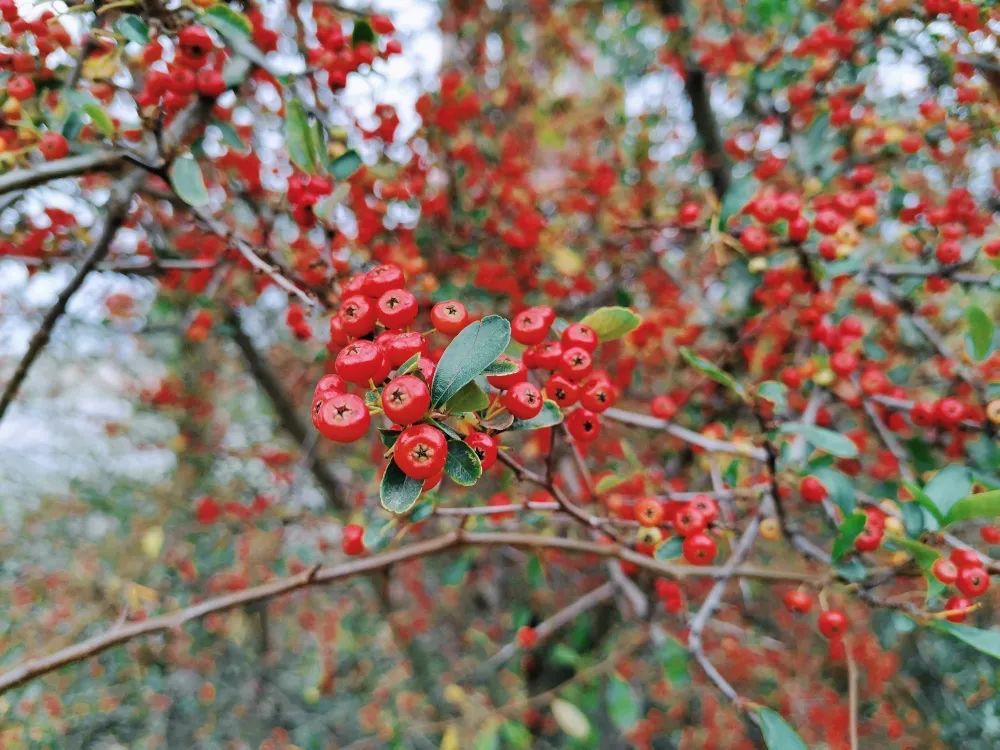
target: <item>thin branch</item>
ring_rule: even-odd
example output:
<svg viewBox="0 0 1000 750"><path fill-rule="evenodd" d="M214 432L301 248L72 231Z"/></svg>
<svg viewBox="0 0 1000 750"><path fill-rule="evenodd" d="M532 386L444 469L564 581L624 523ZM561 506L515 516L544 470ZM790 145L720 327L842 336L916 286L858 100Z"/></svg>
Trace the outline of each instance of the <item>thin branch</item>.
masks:
<svg viewBox="0 0 1000 750"><path fill-rule="evenodd" d="M683 441L702 448L709 452L737 455L764 462L768 459L766 450L758 447L710 438L666 420L617 408L609 408L602 414L611 420L624 424L662 431Z"/></svg>
<svg viewBox="0 0 1000 750"><path fill-rule="evenodd" d="M36 166L13 170L0 176L0 195L37 186L55 179L74 176L109 168L123 163L126 159L125 153L117 150L102 150L86 154L79 155L42 163Z"/></svg>

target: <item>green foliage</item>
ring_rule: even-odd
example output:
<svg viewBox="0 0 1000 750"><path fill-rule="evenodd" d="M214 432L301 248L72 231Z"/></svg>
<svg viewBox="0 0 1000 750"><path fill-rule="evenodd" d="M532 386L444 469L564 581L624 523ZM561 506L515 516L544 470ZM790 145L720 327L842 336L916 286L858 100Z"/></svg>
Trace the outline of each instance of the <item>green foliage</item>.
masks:
<svg viewBox="0 0 1000 750"><path fill-rule="evenodd" d="M497 315L491 315L469 325L458 334L447 347L437 365L431 387L432 405L436 406L446 402L455 395L468 383L478 376L503 353L510 341L510 325L507 320Z"/></svg>
<svg viewBox="0 0 1000 750"><path fill-rule="evenodd" d="M592 328L602 342L621 338L639 326L641 319L634 311L626 307L615 306L613 307L602 307L587 314L580 322Z"/></svg>
<svg viewBox="0 0 1000 750"><path fill-rule="evenodd" d="M380 500L383 507L392 513L401 514L411 509L416 502L421 492L423 483L404 474L394 461L390 461L385 469L380 486Z"/></svg>
<svg viewBox="0 0 1000 750"><path fill-rule="evenodd" d="M476 453L468 444L460 440L449 440L447 457L444 470L448 477L457 484L464 486L472 486L478 481L482 474L481 462Z"/></svg>
<svg viewBox="0 0 1000 750"><path fill-rule="evenodd" d="M179 197L186 203L195 207L202 207L208 203L209 197L200 165L196 159L190 155L183 155L173 160L169 170L170 183Z"/></svg>
<svg viewBox="0 0 1000 750"><path fill-rule="evenodd" d="M794 729L783 719L781 715L771 709L764 707L756 707L751 710L751 716L759 727L768 750L808 750L805 743Z"/></svg>

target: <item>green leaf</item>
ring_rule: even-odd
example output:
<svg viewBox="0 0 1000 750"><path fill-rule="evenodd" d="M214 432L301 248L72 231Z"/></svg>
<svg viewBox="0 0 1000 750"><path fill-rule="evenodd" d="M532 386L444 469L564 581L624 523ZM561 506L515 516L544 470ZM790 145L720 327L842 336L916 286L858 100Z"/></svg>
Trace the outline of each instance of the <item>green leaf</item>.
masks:
<svg viewBox="0 0 1000 750"><path fill-rule="evenodd" d="M518 365L514 360L508 359L498 359L489 365L484 369L483 374L490 375L497 375L510 374L518 370Z"/></svg>
<svg viewBox="0 0 1000 750"><path fill-rule="evenodd" d="M464 386L453 396L448 400L444 406L445 411L452 414L458 414L479 411L489 406L489 398L476 381L472 380Z"/></svg>
<svg viewBox="0 0 1000 750"><path fill-rule="evenodd" d="M102 107L95 103L87 103L82 107L82 111L88 115L95 128L103 135L108 138L112 138L115 133L115 127L113 122L110 117Z"/></svg>
<svg viewBox="0 0 1000 750"><path fill-rule="evenodd" d="M397 370L397 375L402 375L407 374L416 370L422 355L418 352L405 361Z"/></svg>
<svg viewBox="0 0 1000 750"><path fill-rule="evenodd" d="M832 548L832 556L835 561L840 560L848 552L852 549L855 541L864 529L867 519L866 513L857 512L847 517L840 525L837 536L834 541Z"/></svg>
<svg viewBox="0 0 1000 750"><path fill-rule="evenodd" d="M286 144L289 156L292 162L303 171L310 174L316 174L316 155L313 149L313 144L307 115L300 101L293 99L286 105L285 120L285 130Z"/></svg>
<svg viewBox="0 0 1000 750"><path fill-rule="evenodd" d="M666 633L659 650L659 658L667 678L673 686L678 687L685 685L690 681L688 662L689 653L685 645L672 635Z"/></svg>
<svg viewBox="0 0 1000 750"><path fill-rule="evenodd" d="M239 151L245 150L246 145L234 127L228 122L222 120L212 119L211 124L219 129L223 142L232 148Z"/></svg>
<svg viewBox="0 0 1000 750"><path fill-rule="evenodd" d="M229 88L234 88L243 83L246 79L252 67L250 60L245 56L234 54L224 63L222 75L225 85Z"/></svg>
<svg viewBox="0 0 1000 750"><path fill-rule="evenodd" d="M252 33L252 24L248 17L242 13L233 9L226 4L218 3L206 9L201 18L202 22L229 38L249 38Z"/></svg>
<svg viewBox="0 0 1000 750"><path fill-rule="evenodd" d="M680 556L683 550L683 539L678 536L672 536L655 547L654 558L661 561L666 561L674 559Z"/></svg>
<svg viewBox="0 0 1000 750"><path fill-rule="evenodd" d="M944 593L945 587L933 573L933 565L940 556L939 552L933 548L916 540L903 536L892 534L886 538L886 546L890 548L900 548L909 553L920 568L927 584L927 598L933 598Z"/></svg>
<svg viewBox="0 0 1000 750"><path fill-rule="evenodd" d="M448 477L458 484L464 486L472 486L478 481L482 474L482 468L480 460L474 449L462 440L448 440L448 451L444 470Z"/></svg>
<svg viewBox="0 0 1000 750"><path fill-rule="evenodd" d="M814 425L797 422L788 422L781 425L779 432L786 434L796 434L804 436L809 442L817 448L840 458L854 458L858 456L858 449L854 442L842 434Z"/></svg>
<svg viewBox="0 0 1000 750"><path fill-rule="evenodd" d="M936 630L946 633L964 642L979 651L996 659L1000 659L1000 631L981 629L961 624L944 621L934 621L931 627Z"/></svg>
<svg viewBox="0 0 1000 750"><path fill-rule="evenodd" d="M609 716L617 728L624 732L630 731L638 722L640 718L640 703L637 695L629 683L614 674L609 679L605 693Z"/></svg>
<svg viewBox="0 0 1000 750"><path fill-rule="evenodd" d="M401 433L400 431L387 428L381 428L378 430L381 441L386 448L391 448L396 442Z"/></svg>
<svg viewBox="0 0 1000 750"><path fill-rule="evenodd" d="M777 381L770 380L760 383L757 387L756 391L759 396L765 399L773 404L776 411L781 412L787 410L787 388L784 384Z"/></svg>
<svg viewBox="0 0 1000 750"><path fill-rule="evenodd" d="M812 471L813 475L820 481L827 490L830 498L841 510L845 516L852 514L856 506L855 486L851 479L841 472L831 467L825 466Z"/></svg>
<svg viewBox="0 0 1000 750"><path fill-rule="evenodd" d="M911 537L918 537L924 529L924 515L919 504L915 502L902 502L900 506L903 524L907 534Z"/></svg>
<svg viewBox="0 0 1000 750"><path fill-rule="evenodd" d="M527 420L515 419L509 428L511 430L535 430L554 426L562 422L563 415L558 405L554 401L546 399L539 414L532 418Z"/></svg>
<svg viewBox="0 0 1000 750"><path fill-rule="evenodd" d="M82 129L83 123L79 113L75 111L70 111L67 116L60 130L61 134L68 140L72 141L77 139Z"/></svg>
<svg viewBox="0 0 1000 750"><path fill-rule="evenodd" d="M584 739L590 734L591 726L586 716L577 706L562 699L554 699L550 705L553 716L562 731L571 737L578 739Z"/></svg>
<svg viewBox="0 0 1000 750"><path fill-rule="evenodd" d="M200 166L196 160L190 155L186 154L174 159L169 170L169 178L172 186L179 198L189 205L196 207L205 206L208 202L209 198Z"/></svg>
<svg viewBox="0 0 1000 750"><path fill-rule="evenodd" d="M942 525L946 526L953 523L974 518L994 518L1000 516L1000 490L992 490L967 496L956 502L945 514Z"/></svg>
<svg viewBox="0 0 1000 750"><path fill-rule="evenodd" d="M354 27L352 33L352 45L355 46L362 43L374 43L376 36L371 26L367 21L361 20L355 20Z"/></svg>
<svg viewBox="0 0 1000 750"><path fill-rule="evenodd" d="M362 166L362 160L358 153L352 149L347 151L335 159L330 165L330 173L337 179L342 180L348 178Z"/></svg>
<svg viewBox="0 0 1000 750"><path fill-rule="evenodd" d="M601 307L589 313L579 322L592 328L602 342L617 339L629 333L640 325L641 319L634 311L626 307L617 306Z"/></svg>
<svg viewBox="0 0 1000 750"><path fill-rule="evenodd" d="M856 582L864 580L867 576L867 570L863 563L856 558L853 558L833 565L837 575L849 581Z"/></svg>
<svg viewBox="0 0 1000 750"><path fill-rule="evenodd" d="M383 475L380 487L380 498L382 506L391 513L402 514L409 510L415 503L421 492L423 483L404 474L394 461L390 461Z"/></svg>
<svg viewBox="0 0 1000 750"><path fill-rule="evenodd" d="M595 491L599 494L607 491L629 480L629 477L618 474L608 474L600 478L595 485Z"/></svg>
<svg viewBox="0 0 1000 750"><path fill-rule="evenodd" d="M510 325L507 320L497 315L491 315L467 326L455 337L445 350L436 367L431 388L432 406L438 406L445 403L468 383L483 372L508 346L510 339Z"/></svg>
<svg viewBox="0 0 1000 750"><path fill-rule="evenodd" d="M754 196L758 188L758 181L751 175L747 175L736 180L731 184L722 201L719 218L719 225L722 229L726 228L729 219L740 212Z"/></svg>
<svg viewBox="0 0 1000 750"><path fill-rule="evenodd" d="M509 747L515 750L527 750L532 746L533 740L533 736L528 728L522 724L512 721L508 721L501 725L501 733L506 743L503 747Z"/></svg>
<svg viewBox="0 0 1000 750"><path fill-rule="evenodd" d="M807 746L797 732L776 712L766 707L761 706L751 709L751 716L760 729L766 746L770 750L808 750Z"/></svg>
<svg viewBox="0 0 1000 750"><path fill-rule="evenodd" d="M370 552L377 552L382 550L391 542L395 535L397 522L398 518L381 515L366 523L363 537L363 541L365 549Z"/></svg>
<svg viewBox="0 0 1000 750"><path fill-rule="evenodd" d="M938 508L936 503L915 483L904 481L903 485L910 493L913 497L916 503L926 510L937 524L938 528L944 523L944 515Z"/></svg>
<svg viewBox="0 0 1000 750"><path fill-rule="evenodd" d="M695 354L686 347L681 347L679 351L683 359L692 367L709 377L713 380L729 388L739 395L745 400L747 399L747 393L744 387L730 375L719 368L707 360Z"/></svg>
<svg viewBox="0 0 1000 750"><path fill-rule="evenodd" d="M967 467L955 464L951 464L940 470L923 488L923 492L934 504L940 513L942 522L956 503L970 494L972 487L972 480L971 473Z"/></svg>
<svg viewBox="0 0 1000 750"><path fill-rule="evenodd" d="M980 308L973 305L966 310L966 319L969 330L969 339L971 343L970 352L977 361L984 360L992 352L995 327L993 322L987 314Z"/></svg>
<svg viewBox="0 0 1000 750"><path fill-rule="evenodd" d="M142 45L146 45L149 41L149 27L139 16L132 14L126 14L119 17L114 24L114 29L129 41Z"/></svg>

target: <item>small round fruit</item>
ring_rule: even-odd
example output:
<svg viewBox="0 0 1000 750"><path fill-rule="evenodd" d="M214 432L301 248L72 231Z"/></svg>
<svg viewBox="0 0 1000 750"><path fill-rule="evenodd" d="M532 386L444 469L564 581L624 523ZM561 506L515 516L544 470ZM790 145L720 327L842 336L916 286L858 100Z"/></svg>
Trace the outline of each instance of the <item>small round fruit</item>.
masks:
<svg viewBox="0 0 1000 750"><path fill-rule="evenodd" d="M358 340L344 347L338 354L335 361L336 373L347 382L360 385L365 385L387 367L381 348L369 340Z"/></svg>
<svg viewBox="0 0 1000 750"><path fill-rule="evenodd" d="M682 548L683 555L686 561L693 565L709 565L714 561L717 550L716 542L709 536L703 533L698 533L685 538Z"/></svg>
<svg viewBox="0 0 1000 750"><path fill-rule="evenodd" d="M401 268L394 264L384 264L375 267L366 272L360 284L361 290L367 296L379 298L387 292L396 289L403 289L405 285L405 277Z"/></svg>
<svg viewBox="0 0 1000 750"><path fill-rule="evenodd" d="M314 389L314 398L326 398L335 394L346 391L347 386L345 382L340 376L331 373L321 377Z"/></svg>
<svg viewBox="0 0 1000 750"><path fill-rule="evenodd" d="M573 438L582 442L589 442L595 440L600 434L601 426L598 417L591 411L581 407L576 409L567 417L566 422L568 430Z"/></svg>
<svg viewBox="0 0 1000 750"><path fill-rule="evenodd" d="M343 301L338 314L343 330L351 336L358 337L364 336L374 330L377 318L377 309L371 300L361 295L354 295Z"/></svg>
<svg viewBox="0 0 1000 750"><path fill-rule="evenodd" d="M527 381L523 381L514 385L501 395L501 402L506 409L518 419L525 420L533 418L539 414L543 405L543 400L540 392L534 384Z"/></svg>
<svg viewBox="0 0 1000 750"><path fill-rule="evenodd" d="M801 480L799 488L803 500L810 503L820 503L827 497L828 493L827 489L820 480L813 476L806 476Z"/></svg>
<svg viewBox="0 0 1000 750"><path fill-rule="evenodd" d="M656 498L650 497L645 497L638 500L635 506L635 516L640 525L647 527L655 527L660 525L664 521L665 513L662 504Z"/></svg>
<svg viewBox="0 0 1000 750"><path fill-rule="evenodd" d="M944 607L944 611L961 610L966 610L973 605L970 600L963 597L953 596L946 601ZM947 620L954 623L960 623L966 620L968 613L965 611L957 611L946 616Z"/></svg>
<svg viewBox="0 0 1000 750"><path fill-rule="evenodd" d="M416 297L410 292L404 289L392 289L384 293L378 300L376 304L378 321L382 323L387 329L401 329L409 325L416 319L419 309Z"/></svg>
<svg viewBox="0 0 1000 750"><path fill-rule="evenodd" d="M432 324L437 331L449 336L453 336L465 328L468 323L469 316L464 304L455 300L451 300L438 303L431 309L430 318Z"/></svg>
<svg viewBox="0 0 1000 750"><path fill-rule="evenodd" d="M427 424L410 425L401 433L394 446L393 457L396 464L407 476L416 479L429 479L443 469L447 455L447 444L445 436L439 429Z"/></svg>
<svg viewBox="0 0 1000 750"><path fill-rule="evenodd" d="M796 613L803 614L808 613L812 607L812 599L808 593L799 589L795 589L786 593L783 598L784 605L791 611Z"/></svg>
<svg viewBox="0 0 1000 750"><path fill-rule="evenodd" d="M592 378L593 382L585 383L580 395L580 401L583 406L596 413L601 413L613 406L617 399L617 389L604 378Z"/></svg>
<svg viewBox="0 0 1000 750"><path fill-rule="evenodd" d="M392 380L383 388L381 399L383 409L387 417L394 422L401 425L408 425L422 418L426 413L430 405L430 392L425 382L414 375L403 375Z"/></svg>
<svg viewBox="0 0 1000 750"><path fill-rule="evenodd" d="M496 462L498 457L499 445L497 438L486 433L480 432L472 432L465 438L465 442L475 451L480 460L483 471L490 469Z"/></svg>
<svg viewBox="0 0 1000 750"><path fill-rule="evenodd" d="M62 134L51 132L47 132L40 140L38 146L43 157L47 160L53 160L65 157L69 152L69 145L67 140Z"/></svg>
<svg viewBox="0 0 1000 750"><path fill-rule="evenodd" d="M529 626L523 626L518 629L516 636L516 641L521 648L528 649L534 648L538 642L538 635L536 630Z"/></svg>
<svg viewBox="0 0 1000 750"><path fill-rule="evenodd" d="M409 360L413 355L423 352L425 348L424 336L418 332L404 332L402 333L389 333L384 340L383 348L387 359L393 368L399 367ZM383 341L380 335L379 342Z"/></svg>
<svg viewBox="0 0 1000 750"><path fill-rule="evenodd" d="M543 308L531 307L522 311L515 316L511 323L511 336L519 343L529 346L541 343L546 338L553 319L547 314Z"/></svg>
<svg viewBox="0 0 1000 750"><path fill-rule="evenodd" d="M364 532L364 527L358 524L348 524L343 528L342 535L342 548L345 554L355 556L364 554L365 548L363 540Z"/></svg>
<svg viewBox="0 0 1000 750"><path fill-rule="evenodd" d="M685 537L689 537L693 535L701 533L707 526L707 522L704 516L695 508L693 504L688 503L677 513L674 519L674 527L678 534Z"/></svg>
<svg viewBox="0 0 1000 750"><path fill-rule="evenodd" d="M361 398L353 394L345 393L338 393L330 397L322 404L316 421L318 429L324 437L339 442L352 442L362 437L367 431L371 421L370 413Z"/></svg>
<svg viewBox="0 0 1000 750"><path fill-rule="evenodd" d="M561 343L564 349L575 347L579 347L591 353L596 350L599 343L599 339L593 328L581 323L575 323L568 326L563 332L561 336Z"/></svg>
<svg viewBox="0 0 1000 750"><path fill-rule="evenodd" d="M982 567L982 563L977 553L970 548L958 547L951 551L949 558L954 564L960 568L969 567Z"/></svg>
<svg viewBox="0 0 1000 750"><path fill-rule="evenodd" d="M835 639L840 637L847 631L847 619L845 614L839 610L831 609L821 613L818 619L818 627L823 636L829 639Z"/></svg>
<svg viewBox="0 0 1000 750"><path fill-rule="evenodd" d="M564 347L559 368L559 372L568 379L575 382L583 381L593 371L593 361L590 352L581 347L572 346L568 348Z"/></svg>
<svg viewBox="0 0 1000 750"><path fill-rule="evenodd" d="M545 382L545 392L548 397L557 403L560 407L565 408L570 406L577 402L579 395L578 387L562 375L554 374Z"/></svg>
<svg viewBox="0 0 1000 750"><path fill-rule="evenodd" d="M951 560L944 558L939 558L932 564L932 571L935 577L943 584L952 584L957 580L959 572L958 566Z"/></svg>
<svg viewBox="0 0 1000 750"><path fill-rule="evenodd" d="M960 569L955 585L961 593L967 597L976 597L982 595L988 590L990 581L988 572L983 567L975 566L968 566Z"/></svg>

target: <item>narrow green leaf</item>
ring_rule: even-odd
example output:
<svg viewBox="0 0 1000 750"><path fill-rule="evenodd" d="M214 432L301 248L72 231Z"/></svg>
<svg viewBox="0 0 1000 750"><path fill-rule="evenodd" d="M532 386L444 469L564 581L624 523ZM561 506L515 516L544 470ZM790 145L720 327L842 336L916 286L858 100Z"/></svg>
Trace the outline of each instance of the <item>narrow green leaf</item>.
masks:
<svg viewBox="0 0 1000 750"><path fill-rule="evenodd" d="M376 38L375 33L370 24L364 20L355 20L354 27L352 33L352 45L355 46L362 43L366 43L370 44L374 42Z"/></svg>
<svg viewBox="0 0 1000 750"><path fill-rule="evenodd" d="M472 380L464 386L453 396L448 400L444 406L445 411L452 414L458 414L479 411L489 406L489 398L476 381Z"/></svg>
<svg viewBox="0 0 1000 750"><path fill-rule="evenodd" d="M769 380L758 385L756 390L758 395L770 402L774 405L776 411L781 412L787 410L787 388L784 384L777 381Z"/></svg>
<svg viewBox="0 0 1000 750"><path fill-rule="evenodd" d="M395 535L397 522L397 517L380 515L366 522L363 538L364 548L370 552L377 552L382 550L391 542Z"/></svg>
<svg viewBox="0 0 1000 750"><path fill-rule="evenodd" d="M563 418L563 414L556 402L546 399L539 414L532 418L527 420L515 419L509 428L511 430L535 430L554 426L562 422Z"/></svg>
<svg viewBox="0 0 1000 750"><path fill-rule="evenodd" d="M639 699L631 685L614 673L609 679L605 693L609 716L617 728L624 732L630 731L638 722L641 716Z"/></svg>
<svg viewBox="0 0 1000 750"><path fill-rule="evenodd" d="M972 487L972 478L971 473L967 467L955 464L951 464L943 468L924 486L923 491L934 503L943 516L947 516L950 510L957 502L970 494Z"/></svg>
<svg viewBox="0 0 1000 750"><path fill-rule="evenodd" d="M626 307L616 306L609 306L600 308L589 313L579 322L590 327L594 330L601 341L607 341L617 339L629 333L640 325L641 319L634 311Z"/></svg>
<svg viewBox="0 0 1000 750"><path fill-rule="evenodd" d="M719 218L719 226L724 230L729 219L740 212L753 197L758 188L758 181L751 175L747 175L733 182L726 193L722 201Z"/></svg>
<svg viewBox="0 0 1000 750"><path fill-rule="evenodd" d="M783 719L781 715L769 708L761 706L752 709L751 716L760 729L768 750L808 750L807 746L797 732Z"/></svg>
<svg viewBox="0 0 1000 750"><path fill-rule="evenodd" d="M191 206L200 207L208 203L209 198L200 166L196 160L188 153L173 160L169 170L170 183L179 198Z"/></svg>
<svg viewBox="0 0 1000 750"><path fill-rule="evenodd" d="M722 370L712 363L697 355L686 347L681 347L679 351L682 357L690 366L738 394L743 399L747 399L747 392L743 385L730 375Z"/></svg>
<svg viewBox="0 0 1000 750"><path fill-rule="evenodd" d="M944 516L937 506L937 504L915 483L904 481L903 485L910 493L913 497L915 502L925 509L936 522L939 527L944 523Z"/></svg>
<svg viewBox="0 0 1000 750"><path fill-rule="evenodd" d="M241 12L235 10L226 4L218 3L207 8L201 18L202 22L218 31L225 36L249 38L252 33L252 24L249 18Z"/></svg>
<svg viewBox="0 0 1000 750"><path fill-rule="evenodd" d="M223 142L232 148L239 151L245 151L246 145L232 124L223 120L213 119L211 124L219 129Z"/></svg>
<svg viewBox="0 0 1000 750"><path fill-rule="evenodd" d="M786 434L798 434L803 436L813 445L817 448L840 458L854 458L858 456L858 449L854 442L842 434L814 425L797 422L788 422L781 425L779 432Z"/></svg>
<svg viewBox="0 0 1000 750"><path fill-rule="evenodd" d="M456 336L445 350L436 367L431 388L432 406L438 406L446 402L467 384L484 371L506 348L510 340L510 325L507 320L497 315L491 315L469 325Z"/></svg>
<svg viewBox="0 0 1000 750"><path fill-rule="evenodd" d="M967 496L953 504L944 517L942 525L946 526L961 521L976 518L993 518L1000 517L1000 490L992 490Z"/></svg>
<svg viewBox="0 0 1000 750"><path fill-rule="evenodd" d="M95 103L87 103L82 107L82 111L87 114L95 128L103 135L108 138L112 138L115 133L115 127L113 121L104 109L99 105Z"/></svg>
<svg viewBox="0 0 1000 750"><path fill-rule="evenodd" d="M840 525L837 536L834 541L832 549L832 556L835 561L838 561L853 548L854 542L864 529L867 519L866 513L857 512L847 517Z"/></svg>
<svg viewBox="0 0 1000 750"><path fill-rule="evenodd" d="M578 739L585 739L591 733L591 725L585 714L576 706L563 699L554 699L550 705L553 716L562 731L571 737Z"/></svg>
<svg viewBox="0 0 1000 750"><path fill-rule="evenodd" d="M313 147L308 117L300 101L293 99L286 104L285 119L285 129L286 145L290 160L303 171L309 174L316 174L316 156Z"/></svg>
<svg viewBox="0 0 1000 750"><path fill-rule="evenodd" d="M380 487L380 500L383 507L392 513L401 514L412 508L421 492L423 484L421 481L406 476L394 461L390 461L383 475Z"/></svg>
<svg viewBox="0 0 1000 750"><path fill-rule="evenodd" d="M130 14L123 14L114 22L114 29L129 41L142 45L146 45L149 41L149 27L138 15Z"/></svg>
<svg viewBox="0 0 1000 750"><path fill-rule="evenodd" d="M980 308L974 305L966 309L966 317L971 345L971 354L978 361L984 360L990 353L993 347L993 343L995 326L989 315Z"/></svg>
<svg viewBox="0 0 1000 750"><path fill-rule="evenodd" d="M483 374L490 375L495 375L510 374L517 371L518 367L517 363L510 359L498 359L489 365L484 369Z"/></svg>
<svg viewBox="0 0 1000 750"><path fill-rule="evenodd" d="M330 165L330 172L336 179L341 180L346 179L356 172L362 165L362 160L359 154L352 149L347 151L332 161Z"/></svg>
<svg viewBox="0 0 1000 750"><path fill-rule="evenodd" d="M966 643L981 652L996 659L1000 659L1000 631L994 630L986 630L947 621L934 621L931 627L936 630L946 633Z"/></svg>
<svg viewBox="0 0 1000 750"><path fill-rule="evenodd" d="M67 140L72 141L77 139L82 129L83 123L79 113L75 111L70 111L67 116L60 130L61 133Z"/></svg>
<svg viewBox="0 0 1000 750"><path fill-rule="evenodd" d="M856 497L855 486L851 479L838 470L828 466L813 469L812 474L826 487L830 498L841 510L846 516L852 514L856 506Z"/></svg>
<svg viewBox="0 0 1000 750"><path fill-rule="evenodd" d="M683 550L683 538L676 536L672 536L655 547L654 558L662 561L666 561L675 559L681 555Z"/></svg>
<svg viewBox="0 0 1000 750"><path fill-rule="evenodd" d="M609 474L604 476L603 476L596 482L595 491L600 494L609 490L627 481L629 477L618 474Z"/></svg>
<svg viewBox="0 0 1000 750"><path fill-rule="evenodd" d="M478 481L482 474L482 468L480 460L474 449L462 440L448 440L448 451L444 470L446 475L457 484L464 486L472 486Z"/></svg>

